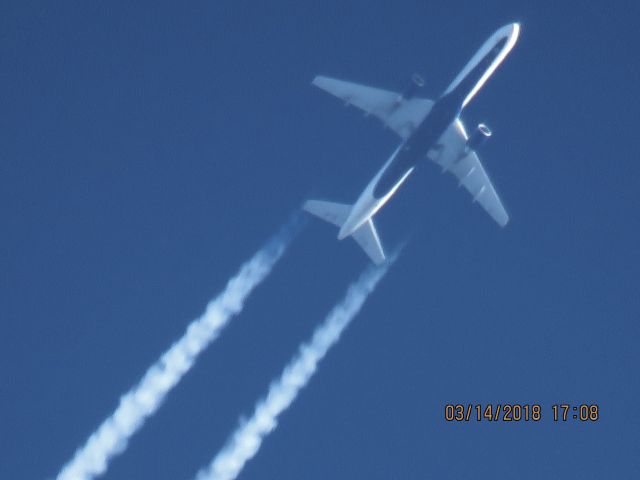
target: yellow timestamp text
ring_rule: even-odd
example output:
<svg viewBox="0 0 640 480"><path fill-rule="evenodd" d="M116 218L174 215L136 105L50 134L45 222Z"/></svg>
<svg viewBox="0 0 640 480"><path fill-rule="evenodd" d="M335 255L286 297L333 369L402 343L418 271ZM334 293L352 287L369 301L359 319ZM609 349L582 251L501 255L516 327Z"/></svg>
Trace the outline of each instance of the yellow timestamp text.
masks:
<svg viewBox="0 0 640 480"><path fill-rule="evenodd" d="M498 403L478 404L470 403L464 404L459 403L455 404L446 404L444 408L444 419L448 422L468 422L472 421L481 422L540 422L545 416L545 409L540 404ZM555 404L546 409L549 418L555 422L577 421L584 422L594 422L600 419L600 409L598 404Z"/></svg>

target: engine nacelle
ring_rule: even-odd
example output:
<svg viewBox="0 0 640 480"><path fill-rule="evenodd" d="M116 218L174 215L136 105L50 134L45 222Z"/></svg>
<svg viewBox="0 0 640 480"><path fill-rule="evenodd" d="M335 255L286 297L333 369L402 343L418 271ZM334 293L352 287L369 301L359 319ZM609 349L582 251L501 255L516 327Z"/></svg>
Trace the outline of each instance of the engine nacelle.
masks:
<svg viewBox="0 0 640 480"><path fill-rule="evenodd" d="M411 81L409 85L402 94L401 97L402 99L406 100L410 99L415 96L418 90L423 87L425 83L423 78L419 74L415 73L411 76Z"/></svg>
<svg viewBox="0 0 640 480"><path fill-rule="evenodd" d="M466 143L466 150L476 150L480 148L488 139L492 134L492 132L488 126L484 123L480 123L468 139Z"/></svg>

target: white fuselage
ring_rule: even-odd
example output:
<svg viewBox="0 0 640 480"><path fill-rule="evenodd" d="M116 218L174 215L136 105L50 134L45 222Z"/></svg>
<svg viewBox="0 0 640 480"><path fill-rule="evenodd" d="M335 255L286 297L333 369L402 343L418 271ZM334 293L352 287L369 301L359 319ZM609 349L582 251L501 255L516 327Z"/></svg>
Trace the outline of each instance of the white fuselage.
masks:
<svg viewBox="0 0 640 480"><path fill-rule="evenodd" d="M362 192L353 206L347 219L341 227L337 239L346 238L355 232L384 206L413 171L418 161L426 156L431 149L436 146L441 136L475 95L503 60L516 42L520 26L516 23L503 27L494 33L481 47L456 77L413 133L394 152Z"/></svg>
<svg viewBox="0 0 640 480"><path fill-rule="evenodd" d="M413 167L408 170L392 188L390 191L381 198L375 198L373 192L379 180L399 152L403 145L402 143L393 153L385 163L382 168L370 182L360 195L354 205L347 220L341 227L338 235L338 239L343 239L351 235L367 221L377 213L389 200L400 186L413 171Z"/></svg>

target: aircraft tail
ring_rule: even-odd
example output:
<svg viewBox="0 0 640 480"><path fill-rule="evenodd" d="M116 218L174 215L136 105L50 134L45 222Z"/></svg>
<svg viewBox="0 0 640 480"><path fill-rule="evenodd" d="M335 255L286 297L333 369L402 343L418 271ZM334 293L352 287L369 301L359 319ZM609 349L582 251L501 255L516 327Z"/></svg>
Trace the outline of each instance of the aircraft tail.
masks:
<svg viewBox="0 0 640 480"><path fill-rule="evenodd" d="M352 205L316 200L309 200L304 203L303 209L312 214L340 228L347 221L352 209ZM370 218L359 228L351 235L369 257L376 264L382 264L385 260L385 254L373 222Z"/></svg>

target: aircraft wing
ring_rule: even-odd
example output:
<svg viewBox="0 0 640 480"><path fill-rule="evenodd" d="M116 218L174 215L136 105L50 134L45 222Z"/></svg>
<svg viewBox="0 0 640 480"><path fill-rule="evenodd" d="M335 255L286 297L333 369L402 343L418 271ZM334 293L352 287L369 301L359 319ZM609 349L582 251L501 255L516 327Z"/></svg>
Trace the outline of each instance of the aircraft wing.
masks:
<svg viewBox="0 0 640 480"><path fill-rule="evenodd" d="M316 76L312 84L343 100L348 105L354 105L362 110L367 114L371 114L377 117L387 126L393 130L403 139L408 138L415 129L423 120L431 109L434 102L428 99L416 98L405 99L398 93L323 76Z"/></svg>
<svg viewBox="0 0 640 480"><path fill-rule="evenodd" d="M465 187L473 197L474 202L478 202L500 226L504 226L508 223L509 217L475 151L471 150L465 154L466 142L468 138L465 128L458 117L441 137L439 143L440 148L435 149L428 154L430 159L441 166L444 171L449 171L459 179L459 184Z"/></svg>

